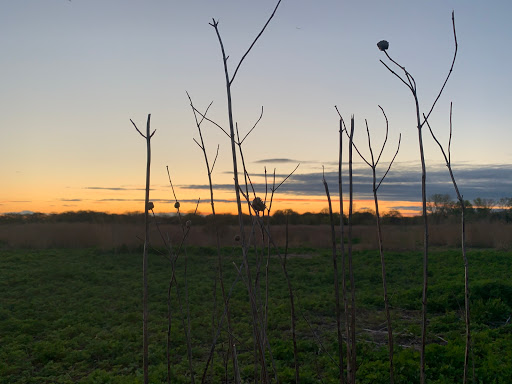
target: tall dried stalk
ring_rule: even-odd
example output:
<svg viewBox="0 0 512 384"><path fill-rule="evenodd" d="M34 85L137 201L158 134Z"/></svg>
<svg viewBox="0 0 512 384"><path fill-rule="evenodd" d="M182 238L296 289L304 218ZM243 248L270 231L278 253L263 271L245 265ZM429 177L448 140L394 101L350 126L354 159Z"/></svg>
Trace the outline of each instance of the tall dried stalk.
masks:
<svg viewBox="0 0 512 384"><path fill-rule="evenodd" d="M346 342L347 344L347 370L348 374L347 381L351 381L350 375L351 369L351 361L350 334L349 324L350 319L347 293L346 272L346 258L344 242L345 229L344 222L343 190L342 177L343 151L343 132L345 131L343 119L337 107L335 106L337 112L340 118L339 123L339 151L338 174L339 200L340 206L340 243L341 259L342 293L344 305Z"/></svg>
<svg viewBox="0 0 512 384"><path fill-rule="evenodd" d="M171 293L173 285L175 286L176 294L179 310L180 310L183 329L186 337L187 349L187 354L191 379L191 383L195 382L192 364L192 352L191 341L190 316L186 277L185 271L185 299L187 307L186 314L187 323L185 323L185 318L183 306L176 277L176 263L182 250L186 250L184 245L190 231L190 223L182 224L178 201L172 184L168 167L167 170L169 177L169 181L174 194L178 216L182 230L182 237L175 253L168 234L166 239L163 234L154 213L152 203L149 204L157 230L168 253L167 256L159 250L152 247L153 251L158 253L170 262L172 274L169 282L167 296L168 320L166 349L167 365L167 382L170 383L171 373L171 359L170 355L171 341L172 316L171 297ZM199 203L198 199L195 212L196 214ZM185 270L186 266L187 261L185 261Z"/></svg>
<svg viewBox="0 0 512 384"><path fill-rule="evenodd" d="M149 351L148 324L148 259L149 237L149 211L154 204L149 202L150 180L151 156L151 140L156 130L154 130L150 135L150 120L151 114L148 114L145 136L137 127L133 120L130 120L137 131L146 141L147 154L146 171L145 202L145 235L143 255L143 376L144 384L149 384Z"/></svg>
<svg viewBox="0 0 512 384"><path fill-rule="evenodd" d="M338 366L339 372L338 372L340 384L344 384L344 378L343 345L343 340L341 328L341 310L340 306L339 283L339 273L337 263L337 251L335 229L332 206L328 185L325 179L325 175L323 175L323 182L328 202L329 216L330 220L332 253L333 263L334 286L335 296L335 309L337 329L338 351Z"/></svg>
<svg viewBox="0 0 512 384"><path fill-rule="evenodd" d="M298 164L291 173L289 173L276 187L275 178L275 169L270 198L267 205L268 184L264 187L266 191L263 205L256 196L252 203L249 200L246 184L246 193L243 194L248 204L250 213L254 212L254 217L260 228L263 239L266 237L268 246L268 255L266 269L266 294L264 310L267 317L268 311L268 268L270 253L270 246L272 246L280 261L287 284L290 303L291 326L292 340L294 355L295 379L296 384L300 382L300 364L298 354L296 331L296 323L297 319L295 305L295 297L290 277L288 273L286 264L288 251L288 219L287 217L285 252L284 256L281 255L277 246L273 240L270 231L270 223L266 227L263 219L265 215L265 208L267 217L270 217L274 194L295 172L301 164ZM240 147L243 140L238 143L240 148L240 152L246 178L251 181L243 160L242 148ZM264 341L268 346L271 358L270 344L264 332ZM262 319L262 324L266 324L266 317ZM251 187L254 193L254 187L251 182ZM271 359L273 367L275 362ZM249 132L244 139L248 136Z"/></svg>
<svg viewBox="0 0 512 384"><path fill-rule="evenodd" d="M298 384L300 381L300 365L298 351L296 325L297 319L295 305L295 298L291 280L288 273L286 265L288 253L289 237L289 229L288 214L286 220L286 234L285 251L283 259L280 256L279 251L277 251L280 260L287 284L290 304L291 327L294 356L295 378L295 382ZM274 176L270 199L267 210L267 216L270 217L274 194L277 190L298 168L300 165L299 163L294 170L284 178L278 186L275 185L275 168L274 171ZM268 305L268 265L270 257L270 245L275 245L270 235L270 222L269 220L265 232L267 234L268 248L267 270L266 274L267 278L266 285L267 290L266 299L266 305ZM267 192L264 199L266 204L266 200ZM268 310L264 313L267 314Z"/></svg>
<svg viewBox="0 0 512 384"><path fill-rule="evenodd" d="M464 359L463 383L466 384L468 380L469 356L471 345L470 317L469 284L469 271L468 260L466 252L465 214L465 203L463 197L460 192L454 177L451 165L451 149L452 127L452 103L450 103L449 142L448 140L447 155L443 147L433 132L429 123L424 114L424 116L426 123L433 138L438 145L442 153L452 181L461 209L461 240L462 254L464 266L465 300L465 315L466 337L466 341Z"/></svg>
<svg viewBox="0 0 512 384"><path fill-rule="evenodd" d="M195 375L192 362L191 324L190 313L190 306L188 294L188 280L187 276L188 260L188 254L184 245L190 231L190 221L188 221L184 224L181 219L180 204L176 196L168 167L167 166L167 171L170 183L173 193L175 201L175 207L177 210L180 226L182 230L182 238L177 251L173 258L172 251L172 247L169 240L168 246L171 256L171 265L172 275L169 283L168 296L168 315L169 319L168 334L168 346L170 346L170 329L171 319L170 296L173 282L176 288L176 293L180 310L182 315L182 322L187 344L187 355L191 380L191 384L195 384ZM178 289L178 283L176 279L176 263L180 254L183 248L185 254L184 271L185 293L186 315L186 325L183 313L183 308ZM170 361L168 358L168 381L170 381ZM196 214L199 203L199 199L196 208ZM168 352L168 357L170 356L170 352Z"/></svg>
<svg viewBox="0 0 512 384"><path fill-rule="evenodd" d="M349 274L351 297L351 308L350 331L350 343L351 351L350 355L351 361L349 375L350 379L349 380L351 384L356 384L356 371L357 367L356 362L356 332L355 328L356 320L355 295L355 286L353 266L352 243L352 225L353 203L353 144L354 128L355 124L354 119L354 115L351 118L351 126L349 138L349 205L348 228L348 256Z"/></svg>
<svg viewBox="0 0 512 384"><path fill-rule="evenodd" d="M456 57L458 47L455 27L454 14L452 11L452 21L455 44L455 50L451 66L448 74L441 88L428 113L424 117L423 122L421 118L422 114L420 110L420 105L417 93L416 82L414 78L406 69L389 56L387 52L389 45L387 41L380 41L377 45L381 51L383 51L387 58L404 73L405 79L400 76L381 60L380 61L392 74L402 81L412 93L415 103L418 136L422 174L422 185L421 189L422 193L422 213L424 224L424 240L423 263L423 281L422 304L422 330L420 354L420 383L425 384L426 380L425 375L425 352L427 325L427 304L428 282L428 243L429 237L427 211L426 180L426 171L424 151L423 147L422 128L432 112L443 91L452 72Z"/></svg>
<svg viewBox="0 0 512 384"><path fill-rule="evenodd" d="M289 238L289 228L288 217L287 215L286 226L286 236L285 251L282 266L287 282L289 292L289 296L291 309L291 323L292 339L294 355L295 377L295 383L299 384L300 380L300 365L299 361L298 352L296 332L296 316L294 296L293 290L289 276L286 268L286 264L288 252Z"/></svg>
<svg viewBox="0 0 512 384"><path fill-rule="evenodd" d="M394 384L393 344L393 334L387 289L386 272L386 267L383 246L383 239L381 225L381 220L379 208L379 203L377 191L387 175L399 151L401 138L401 134L399 137L398 146L394 156L389 164L388 168L377 184L376 169L386 145L389 131L389 126L387 117L383 109L379 106L386 120L386 132L384 141L377 159L375 160L371 143L371 137L367 121L365 120L371 162L368 161L360 152L354 144L354 147L363 160L372 170L372 187L374 198L378 239L379 247L379 251L381 262L381 267L383 290L388 336L389 365L390 379L390 383Z"/></svg>
<svg viewBox="0 0 512 384"><path fill-rule="evenodd" d="M236 362L235 350L233 347L233 342L231 322L231 318L225 288L223 274L223 261L220 242L220 237L219 230L216 218L216 212L215 210L212 177L212 173L218 156L219 147L217 147L216 155L212 165L210 165L202 133L201 126L212 103L210 103L201 118L199 120L190 95L187 93L194 116L197 129L199 134L200 142L194 140L201 150L202 150L207 171L210 194L210 202L215 233L217 256L217 262L218 278L220 285L224 307L226 311L227 329L229 345L228 350L231 351L233 366L235 377L235 383L240 383L239 378L238 366ZM215 331L212 336L215 340ZM216 291L214 287L214 295ZM214 303L216 301L214 296ZM204 382L205 377L203 377Z"/></svg>
<svg viewBox="0 0 512 384"><path fill-rule="evenodd" d="M222 56L226 86L229 126L229 135L231 144L234 184L237 206L244 267L247 283L248 293L251 306L251 311L255 344L259 352L260 363L264 379L267 383L270 381L266 365L266 360L264 344L261 336L258 310L253 290L251 274L247 254L248 249L245 234L240 193L235 135L235 131L233 115L231 86L242 63L266 28L269 23L275 14L282 0L279 0L273 12L257 36L239 62L232 76L230 78L227 61L228 60L218 26L219 22L214 19L210 24L215 30L220 45Z"/></svg>

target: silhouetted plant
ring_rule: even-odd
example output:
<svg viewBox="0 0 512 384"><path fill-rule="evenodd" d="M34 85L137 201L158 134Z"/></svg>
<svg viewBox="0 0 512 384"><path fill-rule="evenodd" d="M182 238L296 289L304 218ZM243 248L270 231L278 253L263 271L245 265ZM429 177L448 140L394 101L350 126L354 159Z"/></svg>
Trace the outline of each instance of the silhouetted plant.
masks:
<svg viewBox="0 0 512 384"><path fill-rule="evenodd" d="M391 168L400 148L401 134L399 137L397 149L386 171L377 183L376 169L385 148L388 138L389 126L387 117L383 109L379 106L384 116L386 123L386 131L385 138L378 156L376 160L374 156L371 141L371 137L367 121L365 120L370 156L370 161L365 158L354 143L354 147L361 158L372 170L372 188L374 199L377 230L379 248L379 252L381 260L381 267L383 290L384 301L386 316L388 339L389 361L389 367L390 383L394 384L393 346L393 335L388 296L386 273L386 266L384 253L382 227L381 226L381 219L379 209L378 190Z"/></svg>
<svg viewBox="0 0 512 384"><path fill-rule="evenodd" d="M328 203L329 216L330 220L332 257L333 263L334 286L335 300L335 308L336 324L338 347L338 368L339 382L343 384L345 380L344 373L343 350L343 340L341 328L341 312L340 299L339 276L339 272L337 264L337 249L336 240L334 219L331 200L328 185L325 179L325 174L323 174L323 182Z"/></svg>
<svg viewBox="0 0 512 384"><path fill-rule="evenodd" d="M215 325L216 305L216 283L218 278L221 289L223 304L226 313L228 337L228 353L231 352L234 372L235 374L235 382L239 383L240 372L238 370L238 366L236 358L232 333L231 318L224 282L223 273L223 264L220 240L219 230L215 208L214 199L212 177L212 173L218 156L219 148L218 145L214 160L211 166L210 165L202 133L201 126L212 103L208 107L200 120L190 97L187 93L194 116L199 135L200 142L194 140L203 153L205 163L207 170L208 179L210 194L210 203L211 207L213 224L215 232L218 265L217 266L217 274L213 289L214 294L213 301L213 313L212 317L213 327L213 341L216 342L215 338L216 334L215 330L219 320ZM203 381L206 375L203 374Z"/></svg>
<svg viewBox="0 0 512 384"><path fill-rule="evenodd" d="M423 282L422 305L422 338L420 352L420 380L421 384L425 384L425 352L427 325L427 303L428 281L428 240L429 238L427 212L426 179L426 169L423 142L422 129L433 110L443 91L452 72L456 57L458 47L455 27L454 14L452 11L452 21L455 46L455 50L451 66L447 76L440 90L429 111L426 115L421 112L420 104L417 92L416 81L409 71L403 66L390 57L388 53L389 43L384 40L380 41L377 45L380 50L385 54L388 60L400 69L403 72L404 78L398 74L385 63L381 59L380 62L410 90L415 101L416 119L418 134L422 175L421 179L422 183L421 192L422 190L422 211L424 223Z"/></svg>
<svg viewBox="0 0 512 384"><path fill-rule="evenodd" d="M463 383L466 384L468 380L469 355L471 347L470 313L470 301L469 278L469 267L466 249L466 238L465 205L464 200L456 182L451 165L451 149L452 127L452 104L451 102L450 109L449 142L448 141L447 154L435 135L428 121L424 115L428 127L431 134L441 151L448 169L461 210L461 243L464 268L464 281L465 315L466 337L466 341L464 359L464 364Z"/></svg>
<svg viewBox="0 0 512 384"><path fill-rule="evenodd" d="M143 259L143 366L144 384L148 384L149 382L148 368L149 364L149 355L148 351L149 346L148 331L148 258L149 236L149 211L154 207L153 203L149 201L150 183L151 155L151 140L156 130L150 133L150 119L151 115L149 114L147 119L146 130L146 136L139 130L134 122L130 120L137 131L146 141L146 150L147 154L146 171L145 202L145 206L144 210L145 214L145 233Z"/></svg>

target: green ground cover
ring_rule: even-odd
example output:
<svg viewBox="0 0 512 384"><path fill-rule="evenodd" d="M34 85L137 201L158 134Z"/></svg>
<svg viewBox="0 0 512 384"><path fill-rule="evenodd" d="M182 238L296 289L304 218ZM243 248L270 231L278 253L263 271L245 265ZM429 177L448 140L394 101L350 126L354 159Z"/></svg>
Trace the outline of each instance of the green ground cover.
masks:
<svg viewBox="0 0 512 384"><path fill-rule="evenodd" d="M0 250L0 383L140 383L142 379L141 299L142 295L141 252L110 252L91 249L79 250L4 250ZM512 327L510 320L512 301L512 252L489 250L473 250L469 253L472 294L472 324L474 345L471 366L478 383L512 383ZM330 356L335 356L336 346L331 257L329 250L291 249L287 265L297 299L297 327L302 383L334 383L337 369ZM460 250L435 250L431 253L427 363L427 377L430 383L449 383L462 381L464 338L463 306L463 272ZM396 383L419 382L419 316L422 274L420 252L388 252L388 281L396 343ZM358 320L358 383L388 383L387 353L379 259L378 252L368 251L354 253ZM214 248L191 248L179 258L177 280L183 311L186 307L185 260L187 267L187 281L191 324L193 369L199 381L212 337L213 281L216 271L217 256ZM150 259L150 377L152 383L166 382L167 291L170 275L170 264L163 256L152 252ZM281 382L293 382L293 350L291 340L287 286L278 259L271 257L269 286L270 302L268 332L274 358ZM252 338L246 289L242 280L234 287L231 305L234 330L242 376L249 381L254 372ZM174 289L172 296L172 383L191 383L183 325L184 318ZM209 378L222 382L227 335L222 331ZM240 264L240 253L238 249L224 248L225 282L228 290L237 275L234 263ZM264 278L261 274L261 294L265 293ZM222 312L218 303L216 313Z"/></svg>

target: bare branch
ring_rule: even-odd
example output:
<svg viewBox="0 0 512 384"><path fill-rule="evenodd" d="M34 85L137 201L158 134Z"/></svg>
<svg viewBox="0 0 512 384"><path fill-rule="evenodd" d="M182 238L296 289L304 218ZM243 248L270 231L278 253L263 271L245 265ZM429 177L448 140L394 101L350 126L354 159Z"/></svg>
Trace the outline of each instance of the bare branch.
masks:
<svg viewBox="0 0 512 384"><path fill-rule="evenodd" d="M204 149L194 137L193 140L203 151Z"/></svg>
<svg viewBox="0 0 512 384"><path fill-rule="evenodd" d="M263 33L269 23L274 16L281 2L281 0L279 0L271 15L257 36L246 52L241 59L236 68L229 82L229 85L231 85L242 63L253 47L257 41ZM217 25L218 23L213 26L217 29Z"/></svg>
<svg viewBox="0 0 512 384"><path fill-rule="evenodd" d="M445 87L450 76L453 70L457 54L458 49L458 45L456 33L454 15L454 11L452 11L452 22L454 38L455 46L454 54L451 66L447 76L430 110L426 116L425 119L422 124L423 125L428 118L432 112Z"/></svg>
<svg viewBox="0 0 512 384"><path fill-rule="evenodd" d="M383 143L382 147L376 162L375 165L376 167L378 164L380 159L386 144L388 138L389 126L388 120L383 108L379 105L378 106L381 110L384 116L386 123L386 134L385 139Z"/></svg>
<svg viewBox="0 0 512 384"><path fill-rule="evenodd" d="M384 61L380 60L381 63L393 74L405 84L411 91L411 92L415 93L415 90L410 83L408 83L399 75L387 65ZM397 63L392 59L391 59L389 55L385 52L388 57L392 62ZM405 68L402 67L397 64L397 65L405 71ZM406 74L408 73L407 71Z"/></svg>
<svg viewBox="0 0 512 384"><path fill-rule="evenodd" d="M131 122L137 131L142 137L146 139L146 136L138 129L136 125L133 121L134 120L130 119Z"/></svg>
<svg viewBox="0 0 512 384"><path fill-rule="evenodd" d="M176 196L174 188L172 182L170 175L169 168L170 167L166 166L167 171L169 180L172 190L176 203L178 201Z"/></svg>
<svg viewBox="0 0 512 384"><path fill-rule="evenodd" d="M194 215L198 214L197 213L198 207L200 202L200 198L198 198L198 199L195 210L194 211Z"/></svg>
<svg viewBox="0 0 512 384"><path fill-rule="evenodd" d="M217 148L216 155L213 162L211 169L209 171L210 173L213 172L214 167L216 163L218 157L220 145L218 145Z"/></svg>
<svg viewBox="0 0 512 384"><path fill-rule="evenodd" d="M226 136L230 137L230 136L224 128L214 121L206 117L207 116L203 114L192 105L193 110L197 113L205 120L213 124L223 131L226 135Z"/></svg>
<svg viewBox="0 0 512 384"><path fill-rule="evenodd" d="M369 167L373 168L373 165L371 164L366 159L361 153L358 149L355 143L353 142L352 141L352 145L358 154L361 158ZM350 135L348 131L345 126L344 132L350 140ZM343 123L344 125L344 120Z"/></svg>
<svg viewBox="0 0 512 384"><path fill-rule="evenodd" d="M340 120L344 120L343 119L340 112L339 111L337 106L335 104L335 108L340 118Z"/></svg>
<svg viewBox="0 0 512 384"><path fill-rule="evenodd" d="M238 123L235 123L236 134L237 136L237 140L236 144L238 145L244 173L244 177L246 185L246 191L247 195L249 194L248 189L248 185L247 181L249 181L249 183L253 192L254 197L256 198L256 196L255 189L251 180L245 164L245 160L240 139L238 127Z"/></svg>
<svg viewBox="0 0 512 384"><path fill-rule="evenodd" d="M268 193L268 188L267 175L267 171L266 166L264 166L265 184L265 193L264 202L266 205ZM270 213L269 209L268 212L269 213Z"/></svg>
<svg viewBox="0 0 512 384"><path fill-rule="evenodd" d="M300 165L300 163L298 163L294 170L287 176L283 180L277 187L272 189L273 192L277 191L277 190L291 175L297 170Z"/></svg>
<svg viewBox="0 0 512 384"><path fill-rule="evenodd" d="M451 101L450 105L450 109L449 130L449 134L448 153L448 164L451 164L451 148L452 130L452 105L453 103Z"/></svg>
<svg viewBox="0 0 512 384"><path fill-rule="evenodd" d="M398 146L394 156L389 165L387 170L383 176L382 177L376 188L377 191L378 189L390 170L395 159L399 151L401 140L401 133L399 136Z"/></svg>
<svg viewBox="0 0 512 384"><path fill-rule="evenodd" d="M270 201L268 209L268 213L270 214L271 207L272 207L274 192L275 192L276 176L276 170L274 167L273 176L273 182L271 190L271 194Z"/></svg>
<svg viewBox="0 0 512 384"><path fill-rule="evenodd" d="M446 163L447 167L450 167L450 161L445 152L443 147L433 132L428 120L426 118L425 114L423 114L426 123L433 138L438 145L442 153ZM451 129L451 123L450 125L450 131ZM451 119L451 115L450 113L450 117ZM451 131L450 134L451 136Z"/></svg>
<svg viewBox="0 0 512 384"><path fill-rule="evenodd" d="M240 143L241 145L249 135L255 128L262 118L263 114L263 105L261 108L261 113L258 119L252 128L244 137Z"/></svg>
<svg viewBox="0 0 512 384"><path fill-rule="evenodd" d="M373 150L372 149L371 142L371 138L367 121L365 118L365 123L367 134L368 139L368 143L371 159L371 168L374 169L376 168L376 164L374 160Z"/></svg>
<svg viewBox="0 0 512 384"><path fill-rule="evenodd" d="M187 96L190 102L190 106L192 107L194 114L196 122L196 125L200 126L201 124L204 120L210 108L213 103L213 101L210 102L204 113L204 114L205 115L201 114L202 118L201 121L198 121L197 119L196 112L198 112L195 108L192 101L191 97L188 92L187 90L186 92Z"/></svg>

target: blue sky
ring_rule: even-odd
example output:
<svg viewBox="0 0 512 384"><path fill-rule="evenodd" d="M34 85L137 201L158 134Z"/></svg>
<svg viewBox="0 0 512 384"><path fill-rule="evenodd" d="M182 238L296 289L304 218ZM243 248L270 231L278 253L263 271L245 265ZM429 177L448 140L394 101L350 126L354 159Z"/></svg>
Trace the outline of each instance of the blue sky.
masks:
<svg viewBox="0 0 512 384"><path fill-rule="evenodd" d="M148 113L152 113L152 127L157 130L153 142L153 197L161 201L171 198L165 166L169 166L180 199L192 200L205 195L206 174L201 152L193 140L198 134L185 91L189 92L197 108L203 110L214 101L208 116L227 128L225 92L219 45L210 20L217 19L229 59L228 63L232 71L276 5L274 1L209 0L181 2L174 1L22 0L0 3L0 159L1 165L0 212L35 210L49 212L80 209L113 211L136 210L144 193L145 143L130 124L130 118L143 128ZM243 64L233 86L235 118L242 133L250 130L264 106L264 117L244 145L249 172L261 175L264 166L284 175L302 163L294 177L280 191L288 197L296 195L317 199L323 165L329 173L336 170L338 125L335 104L347 121L353 113L356 120L356 142L362 149L366 145L364 123L367 118L375 145L383 139L384 123L378 104L383 107L389 120L390 138L382 163L392 158L399 133L403 134L401 149L387 182L395 184L382 187L382 199L412 201L420 199L420 189L396 187L419 177L417 134L413 100L407 88L378 61L385 58L375 45L381 38L390 41L389 53L415 76L422 109L428 111L444 80L451 63L454 48L451 15L454 9L459 47L453 74L429 121L442 143L448 142L449 104L453 101L452 163L460 176L465 197L510 197L512 131L507 111L512 104L510 67L512 28L509 21L512 5L509 1L479 2L457 1L327 1L284 0L271 23ZM202 129L211 159L220 145L213 181L220 186L231 183L229 142L218 128L206 125ZM442 156L425 130L425 146L431 193L445 192L448 179L442 180ZM219 188L219 199L230 200L232 193ZM364 181L357 193L364 199Z"/></svg>

